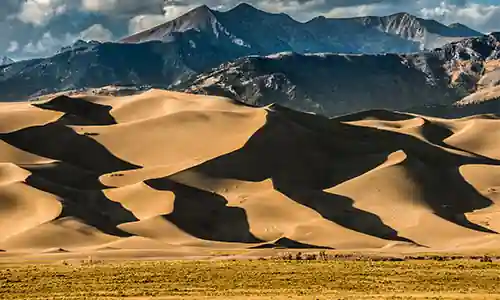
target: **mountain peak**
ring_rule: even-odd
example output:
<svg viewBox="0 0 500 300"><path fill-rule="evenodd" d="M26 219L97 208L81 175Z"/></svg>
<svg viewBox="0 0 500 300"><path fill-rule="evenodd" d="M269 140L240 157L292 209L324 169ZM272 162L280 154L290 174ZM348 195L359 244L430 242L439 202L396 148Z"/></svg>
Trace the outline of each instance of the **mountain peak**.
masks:
<svg viewBox="0 0 500 300"><path fill-rule="evenodd" d="M0 66L9 64L14 63L14 60L13 60L8 57L4 56L0 56Z"/></svg>
<svg viewBox="0 0 500 300"><path fill-rule="evenodd" d="M484 34L482 33L477 31L463 24L459 23L453 23L448 25L448 27L455 31L455 32L457 35L466 36L480 36Z"/></svg>
<svg viewBox="0 0 500 300"><path fill-rule="evenodd" d="M187 21L191 23L197 23L202 22L211 18L214 17L214 11L210 9L207 5L202 5L190 11L178 18L170 22L175 22L178 20L182 22Z"/></svg>
<svg viewBox="0 0 500 300"><path fill-rule="evenodd" d="M394 18L404 18L415 19L419 19L418 17L409 13L405 12L399 12L387 16L384 18L389 18L393 17Z"/></svg>
<svg viewBox="0 0 500 300"><path fill-rule="evenodd" d="M254 14L252 15L261 14L269 15L271 14L267 12L259 9L247 3L244 2L239 4L227 12L233 14L238 14L247 15Z"/></svg>
<svg viewBox="0 0 500 300"><path fill-rule="evenodd" d="M205 4L204 4L195 8L187 13L186 14L186 15L196 13L212 13L213 11Z"/></svg>
<svg viewBox="0 0 500 300"><path fill-rule="evenodd" d="M181 16L175 19L146 30L135 34L120 40L120 42L129 43L135 43L156 40L165 40L172 32L184 32L193 29L198 29L205 26L215 19L214 11L210 9L207 5L202 5L197 7Z"/></svg>
<svg viewBox="0 0 500 300"><path fill-rule="evenodd" d="M101 44L101 42L93 40L86 41L81 39L77 39L73 44L60 48L56 53L57 54L63 53L63 52L75 50L80 49L89 48Z"/></svg>
<svg viewBox="0 0 500 300"><path fill-rule="evenodd" d="M232 9L230 10L233 11L255 11L262 12L262 11L253 6L248 3L244 2L243 2L239 4Z"/></svg>
<svg viewBox="0 0 500 300"><path fill-rule="evenodd" d="M459 28L468 27L460 23L451 23L453 24L449 24L448 27L453 28Z"/></svg>
<svg viewBox="0 0 500 300"><path fill-rule="evenodd" d="M258 9L248 3L244 2L243 2L239 4L234 7L233 9L245 9L256 10Z"/></svg>

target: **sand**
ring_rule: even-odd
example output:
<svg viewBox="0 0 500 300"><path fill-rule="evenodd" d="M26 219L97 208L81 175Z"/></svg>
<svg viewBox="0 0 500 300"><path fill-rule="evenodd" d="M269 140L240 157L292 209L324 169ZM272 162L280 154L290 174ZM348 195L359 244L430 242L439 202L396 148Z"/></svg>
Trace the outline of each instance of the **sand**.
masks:
<svg viewBox="0 0 500 300"><path fill-rule="evenodd" d="M56 95L37 102L0 103L0 242L1 256L44 254L48 255L112 251L138 256L157 251L188 257L224 250L250 251L261 248L320 248L346 251L413 252L492 252L500 247L500 178L500 120L488 115L449 120L395 112L375 110L332 119L294 111L275 105L262 108L250 107L225 98L191 95L152 89L141 94L125 96Z"/></svg>

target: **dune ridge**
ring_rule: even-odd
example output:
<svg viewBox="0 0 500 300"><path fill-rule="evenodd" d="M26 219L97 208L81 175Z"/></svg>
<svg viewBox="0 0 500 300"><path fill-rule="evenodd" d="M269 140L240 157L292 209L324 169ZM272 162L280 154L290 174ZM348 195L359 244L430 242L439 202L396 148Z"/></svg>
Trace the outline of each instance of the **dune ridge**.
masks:
<svg viewBox="0 0 500 300"><path fill-rule="evenodd" d="M500 211L500 154L496 137L500 129L500 120L488 115L456 119L445 119L381 110L367 111L332 119L298 112L276 105L261 108L251 107L228 99L155 90L139 94L120 97L78 95L49 97L44 101L0 104L0 249L10 252L42 252L111 249L124 250L175 249L183 253L192 253L193 249L251 249L273 247L365 250L410 249L414 251L492 250L500 246L500 222L495 220Z"/></svg>

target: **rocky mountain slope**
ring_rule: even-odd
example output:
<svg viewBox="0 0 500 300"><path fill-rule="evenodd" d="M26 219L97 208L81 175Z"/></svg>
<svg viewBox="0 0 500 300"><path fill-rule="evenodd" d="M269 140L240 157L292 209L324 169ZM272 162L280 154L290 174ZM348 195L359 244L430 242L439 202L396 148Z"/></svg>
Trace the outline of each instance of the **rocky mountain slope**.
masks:
<svg viewBox="0 0 500 300"><path fill-rule="evenodd" d="M257 106L264 106L275 102L296 109L329 115L336 115L371 108L382 108L403 109L417 104L451 103L458 97L454 91L448 87L448 81L439 79L445 77L445 73L433 74L433 71L440 72L438 64L426 74L425 70L429 65L429 55L404 56L395 54L348 56L331 54L317 55L304 55L293 53L283 53L264 57L247 57L223 65L212 71L198 76L176 87L180 90L188 92L226 96Z"/></svg>
<svg viewBox="0 0 500 300"><path fill-rule="evenodd" d="M145 85L166 88L170 85L184 79L188 76L214 67L224 62L218 55L217 51L207 46L202 52L198 52L186 45L187 41L179 41L175 43L151 42L147 43L133 44L86 42L79 41L75 45L63 49L53 57L22 61L6 66L0 66L0 96L2 101L10 101L21 100L61 91L105 86L115 84L141 86Z"/></svg>
<svg viewBox="0 0 500 300"><path fill-rule="evenodd" d="M367 17L343 19L328 19L320 16L306 23L297 22L286 14L272 14L257 9L247 4L242 4L231 10L226 12L211 10L206 6L202 6L174 20L145 31L123 39L124 43L135 43L155 40L170 41L191 36L199 38L203 37L203 41L228 52L265 55L278 52L291 51L302 53L309 52L365 53L403 53L435 48L449 42L466 37L482 36L481 33L460 24L455 24L450 27L433 20L425 20L406 13L401 13L383 17ZM193 46L198 45L193 39Z"/></svg>
<svg viewBox="0 0 500 300"><path fill-rule="evenodd" d="M415 54L353 55L285 53L261 57L256 56L243 58L222 65L212 71L200 74L177 86L176 89L196 93L222 95L255 105L267 105L275 102L294 108L329 115L335 115L372 108L387 108L399 110L416 110L431 113L445 114L449 106L462 107L493 99L491 91L500 86L500 34L492 34L487 36L459 41L434 50ZM456 103L465 97L464 101Z"/></svg>

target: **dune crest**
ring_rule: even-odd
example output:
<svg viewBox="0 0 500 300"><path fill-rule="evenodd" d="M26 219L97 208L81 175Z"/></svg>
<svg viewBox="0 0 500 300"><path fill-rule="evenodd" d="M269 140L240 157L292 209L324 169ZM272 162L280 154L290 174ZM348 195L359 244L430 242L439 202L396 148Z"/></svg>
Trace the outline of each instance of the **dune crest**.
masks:
<svg viewBox="0 0 500 300"><path fill-rule="evenodd" d="M172 249L188 255L197 249L251 249L273 247L341 249L390 251L486 250L500 246L500 222L495 221L500 214L500 154L495 137L500 130L500 121L487 115L448 120L381 110L368 111L332 119L293 111L277 105L257 109L223 98L151 90L140 94L120 97L76 95L72 96L55 95L34 103L0 104L0 248L10 252L56 253L105 249L124 250Z"/></svg>

